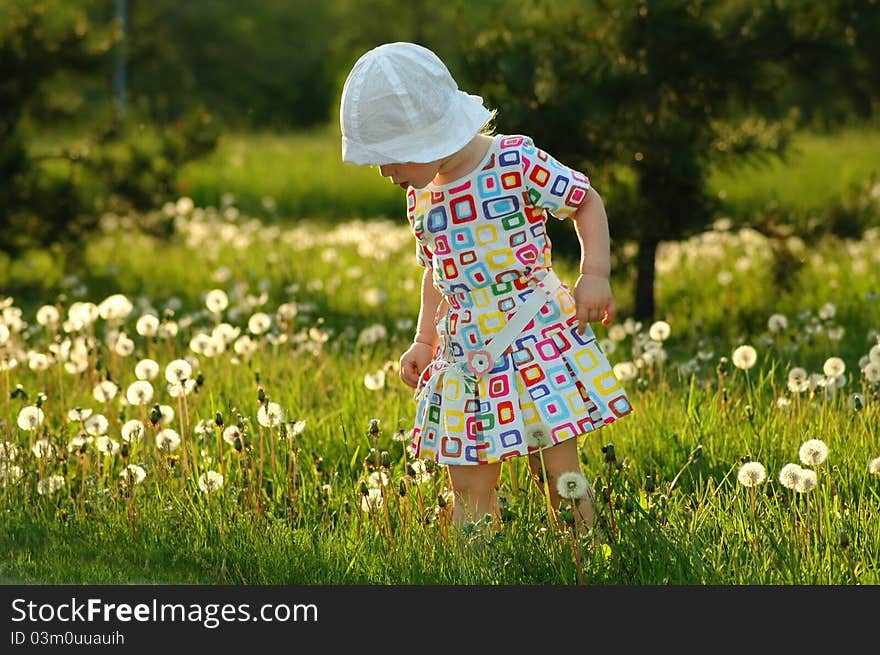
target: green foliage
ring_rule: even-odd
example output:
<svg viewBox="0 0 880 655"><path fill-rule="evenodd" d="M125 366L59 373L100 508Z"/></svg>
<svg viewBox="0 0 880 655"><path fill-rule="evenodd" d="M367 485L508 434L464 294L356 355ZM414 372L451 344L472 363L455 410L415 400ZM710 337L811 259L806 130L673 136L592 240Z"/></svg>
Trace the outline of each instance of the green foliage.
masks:
<svg viewBox="0 0 880 655"><path fill-rule="evenodd" d="M91 121L78 119L79 136L64 143L39 141L44 121L58 116L67 101L79 108L76 96L69 96L70 87L79 79L100 73L114 41L109 25L93 28L92 15L107 4L98 2L48 2L38 3L4 3L0 52L3 81L0 85L0 173L6 183L0 188L0 213L7 228L0 235L0 250L12 252L58 243L74 256L80 239L95 227L102 211L152 207L170 194L180 164L212 149L218 133L207 113L195 110L175 123L152 129L131 118L127 122L101 112Z"/></svg>
<svg viewBox="0 0 880 655"><path fill-rule="evenodd" d="M637 290L639 315L648 319L654 313L653 260L657 242L685 238L700 231L717 215L719 204L706 188L711 167L724 160L782 154L796 125L796 113L786 116L779 104L778 86L788 68L804 66L803 52L819 52L836 38L832 28L802 29L816 12L802 3L778 3L755 6L736 3L708 4L698 0L649 1L633 0L622 3L537 2L526 4L480 36L468 58L487 100L499 110L498 124L502 131L530 133L538 144L562 160L586 171L612 208L615 238L635 239L641 244ZM853 68L862 64L857 54L849 53ZM559 243L571 251L573 237Z"/></svg>

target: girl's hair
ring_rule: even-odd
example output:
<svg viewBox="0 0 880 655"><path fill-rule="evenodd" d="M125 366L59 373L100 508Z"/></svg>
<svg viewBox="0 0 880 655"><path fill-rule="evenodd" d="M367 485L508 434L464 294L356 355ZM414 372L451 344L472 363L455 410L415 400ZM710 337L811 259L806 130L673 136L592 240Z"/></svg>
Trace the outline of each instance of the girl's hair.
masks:
<svg viewBox="0 0 880 655"><path fill-rule="evenodd" d="M497 109L491 109L489 118L479 130L478 134L488 136L495 136L495 127L494 123L497 115Z"/></svg>

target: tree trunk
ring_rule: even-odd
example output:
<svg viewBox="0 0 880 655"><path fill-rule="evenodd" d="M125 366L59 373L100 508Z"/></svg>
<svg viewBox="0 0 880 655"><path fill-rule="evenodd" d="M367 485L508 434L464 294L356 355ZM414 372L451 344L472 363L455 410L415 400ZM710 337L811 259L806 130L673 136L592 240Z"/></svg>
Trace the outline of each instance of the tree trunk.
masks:
<svg viewBox="0 0 880 655"><path fill-rule="evenodd" d="M637 276L635 284L635 297L634 318L639 321L647 322L654 320L655 304L654 284L655 278L655 254L660 241L653 237L646 237L639 241L639 245L637 257Z"/></svg>

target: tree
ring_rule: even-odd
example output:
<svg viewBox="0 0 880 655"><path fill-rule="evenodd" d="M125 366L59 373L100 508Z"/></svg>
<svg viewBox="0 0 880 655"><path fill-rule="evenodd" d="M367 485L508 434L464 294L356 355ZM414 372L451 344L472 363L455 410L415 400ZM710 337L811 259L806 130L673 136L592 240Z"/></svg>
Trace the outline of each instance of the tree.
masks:
<svg viewBox="0 0 880 655"><path fill-rule="evenodd" d="M158 128L141 125L135 116L129 123L114 118L109 91L104 102L85 103L73 88L103 79L110 64L109 52L117 41L109 2L96 0L47 0L37 3L0 0L0 219L0 252L18 253L22 250L56 244L75 256L80 239L96 226L102 211L150 208L172 192L176 171L183 162L207 152L216 144L217 133L207 114L195 111L166 127ZM36 138L48 122L55 131L61 126L77 133L75 138L63 135L57 144L35 146ZM73 117L70 123L51 122L62 117Z"/></svg>
<svg viewBox="0 0 880 655"><path fill-rule="evenodd" d="M707 193L706 180L710 165L731 158L765 157L783 154L795 124L779 104L779 90L791 73L790 62L801 62L833 39L833 29L803 29L802 3L710 3L699 0L629 0L615 3L547 2L539 0L508 14L507 22L481 34L470 53L469 63L487 101L499 109L498 123L506 131L532 133L536 143L562 160L581 167L609 200L613 237L637 241L635 316L648 321L655 315L654 283L656 250L661 241L682 239L704 229L714 217L718 202Z"/></svg>

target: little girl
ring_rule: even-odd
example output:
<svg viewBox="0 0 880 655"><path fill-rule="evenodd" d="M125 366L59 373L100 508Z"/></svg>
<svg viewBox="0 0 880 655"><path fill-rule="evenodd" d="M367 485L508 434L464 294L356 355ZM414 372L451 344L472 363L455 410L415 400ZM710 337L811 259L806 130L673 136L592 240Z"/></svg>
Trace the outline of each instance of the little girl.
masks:
<svg viewBox="0 0 880 655"><path fill-rule="evenodd" d="M408 218L416 239L416 259L424 268L417 330L412 344L400 358L400 377L418 392L412 445L417 456L447 465L454 494L453 517L456 526L497 512L495 493L504 459L527 455L534 480L547 482L554 511L560 506L559 477L586 491L575 505L581 526L592 527L594 520L592 492L580 472L577 437L613 422L633 409L588 324L599 321L608 326L615 310L611 288L609 231L603 203L585 175L560 163L524 135L494 135L486 128L494 116L478 97L459 90L447 67L432 51L413 43L398 42L381 45L365 53L354 65L343 87L340 111L343 160L360 165L378 165L380 174L406 190ZM551 266L551 244L544 227L549 213L559 219L571 218L581 245L580 273L572 291L560 281Z"/></svg>

